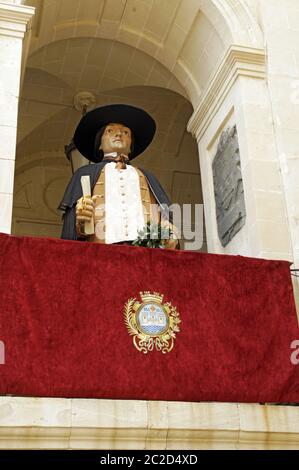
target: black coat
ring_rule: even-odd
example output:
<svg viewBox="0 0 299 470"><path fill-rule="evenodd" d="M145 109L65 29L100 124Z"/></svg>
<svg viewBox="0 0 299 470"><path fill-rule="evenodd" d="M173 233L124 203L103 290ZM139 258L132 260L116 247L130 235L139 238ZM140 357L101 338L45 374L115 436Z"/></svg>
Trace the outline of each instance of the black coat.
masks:
<svg viewBox="0 0 299 470"><path fill-rule="evenodd" d="M92 192L101 172L108 161L87 165L78 169L73 176L67 187L64 195L58 209L64 212L63 219L63 227L61 237L62 239L77 240L76 225L76 213L75 215L77 201L82 197L81 176L90 175L91 188ZM170 206L170 201L161 185L154 175L147 171L139 169L145 176L148 184L157 201L161 208L161 213L163 218L171 220L170 214L168 212L168 206Z"/></svg>

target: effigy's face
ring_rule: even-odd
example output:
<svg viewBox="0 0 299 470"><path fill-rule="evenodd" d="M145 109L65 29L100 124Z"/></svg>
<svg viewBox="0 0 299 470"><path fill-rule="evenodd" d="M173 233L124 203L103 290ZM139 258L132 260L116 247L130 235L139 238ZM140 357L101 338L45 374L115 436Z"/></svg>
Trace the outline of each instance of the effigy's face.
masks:
<svg viewBox="0 0 299 470"><path fill-rule="evenodd" d="M107 125L102 137L101 142L101 149L103 150L104 154L113 152L122 153L126 155L130 153L132 139L131 136L131 130L127 127L121 124L116 123L112 123Z"/></svg>

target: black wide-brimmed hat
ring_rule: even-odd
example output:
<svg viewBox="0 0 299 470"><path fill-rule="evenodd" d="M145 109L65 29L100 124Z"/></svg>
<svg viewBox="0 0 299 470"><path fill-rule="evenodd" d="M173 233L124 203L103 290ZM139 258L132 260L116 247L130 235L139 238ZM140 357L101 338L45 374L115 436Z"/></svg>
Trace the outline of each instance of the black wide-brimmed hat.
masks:
<svg viewBox="0 0 299 470"><path fill-rule="evenodd" d="M134 140L133 150L130 155L130 160L136 157L144 151L150 144L154 136L156 129L156 125L154 120L148 113L141 109L133 106L122 104L113 104L93 109L83 116L76 129L73 140L76 147L82 155L91 161L95 162L99 162L103 156L95 155L94 149L96 136L100 129L111 123L118 123L127 126L132 132Z"/></svg>

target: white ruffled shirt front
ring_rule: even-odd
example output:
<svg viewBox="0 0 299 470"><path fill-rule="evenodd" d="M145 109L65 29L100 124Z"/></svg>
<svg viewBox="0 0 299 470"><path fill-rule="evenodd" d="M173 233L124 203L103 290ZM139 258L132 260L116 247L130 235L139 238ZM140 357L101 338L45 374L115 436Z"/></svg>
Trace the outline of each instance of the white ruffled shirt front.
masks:
<svg viewBox="0 0 299 470"><path fill-rule="evenodd" d="M138 230L142 230L145 225L145 218L143 212L140 189L139 176L135 168L129 165L125 169L121 170L116 169L116 163L110 162L105 165L105 242L108 244L124 241L131 241L136 239L138 235Z"/></svg>

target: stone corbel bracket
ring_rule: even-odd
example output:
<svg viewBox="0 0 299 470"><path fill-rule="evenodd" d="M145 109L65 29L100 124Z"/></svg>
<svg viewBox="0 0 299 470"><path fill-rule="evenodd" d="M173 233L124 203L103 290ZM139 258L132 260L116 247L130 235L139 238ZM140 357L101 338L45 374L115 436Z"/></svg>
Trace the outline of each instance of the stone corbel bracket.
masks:
<svg viewBox="0 0 299 470"><path fill-rule="evenodd" d="M203 94L188 124L187 129L193 136L200 140L212 119L222 104L233 85L240 76L244 76L259 79L266 79L266 54L263 49L259 49L232 45L229 49L213 77L212 77L209 85Z"/></svg>

